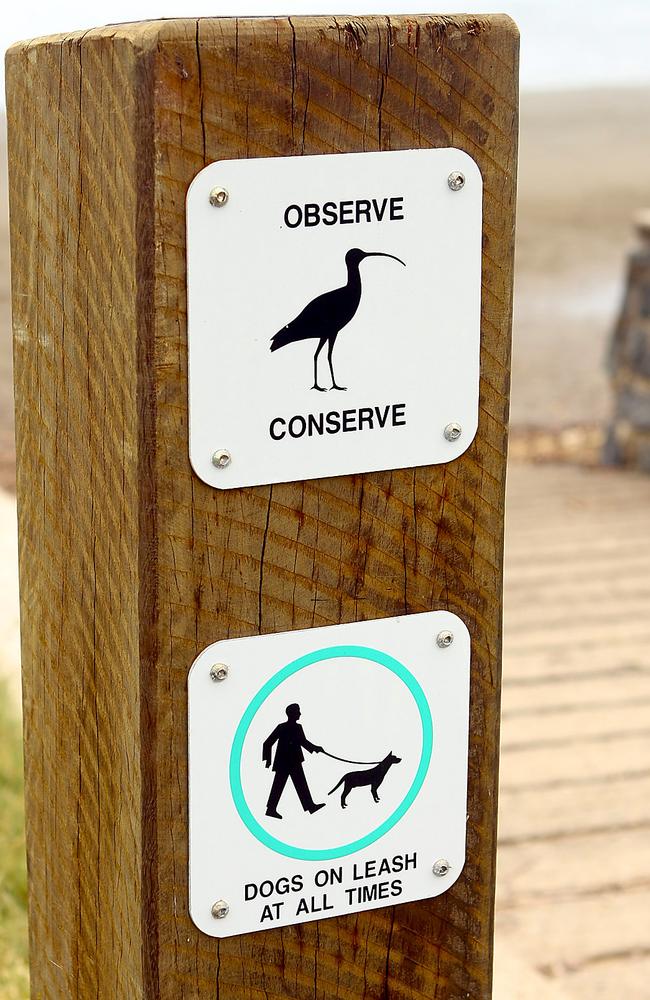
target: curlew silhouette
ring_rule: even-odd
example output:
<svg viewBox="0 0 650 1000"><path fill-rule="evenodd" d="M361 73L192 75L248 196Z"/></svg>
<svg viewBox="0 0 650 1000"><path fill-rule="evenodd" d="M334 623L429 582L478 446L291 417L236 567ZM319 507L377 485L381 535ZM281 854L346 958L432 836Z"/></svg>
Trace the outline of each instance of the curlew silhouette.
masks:
<svg viewBox="0 0 650 1000"><path fill-rule="evenodd" d="M311 388L320 391L328 391L318 384L317 367L319 354L327 341L328 347L328 360L333 389L342 390L347 388L336 384L332 360L333 348L339 333L353 318L360 303L362 288L359 266L362 260L369 257L388 257L406 266L401 259L391 254L379 252L365 252L358 248L348 250L345 256L348 278L344 286L319 295L308 304L298 316L272 337L271 352L275 351L291 343L308 339L315 339L319 341L314 356L314 384Z"/></svg>

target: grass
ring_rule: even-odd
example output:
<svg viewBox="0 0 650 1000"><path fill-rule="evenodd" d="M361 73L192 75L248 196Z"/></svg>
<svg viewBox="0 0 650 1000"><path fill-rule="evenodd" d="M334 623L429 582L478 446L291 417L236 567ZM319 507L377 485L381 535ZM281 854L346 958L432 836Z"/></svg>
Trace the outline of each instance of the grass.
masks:
<svg viewBox="0 0 650 1000"><path fill-rule="evenodd" d="M27 930L27 900L24 823L22 740L21 729L5 685L0 685L0 999L5 1000L28 1000L29 992Z"/></svg>

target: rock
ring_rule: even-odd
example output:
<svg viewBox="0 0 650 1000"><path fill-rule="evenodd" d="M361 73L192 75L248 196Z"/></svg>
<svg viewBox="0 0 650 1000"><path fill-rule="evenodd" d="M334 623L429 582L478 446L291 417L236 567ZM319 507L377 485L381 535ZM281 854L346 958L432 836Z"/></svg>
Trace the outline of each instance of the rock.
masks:
<svg viewBox="0 0 650 1000"><path fill-rule="evenodd" d="M615 399L614 416L609 428L603 451L603 459L608 464L622 465L650 472L650 210L639 214L635 224L641 245L630 255L628 266L627 287L621 312L612 337L607 365L612 377Z"/></svg>

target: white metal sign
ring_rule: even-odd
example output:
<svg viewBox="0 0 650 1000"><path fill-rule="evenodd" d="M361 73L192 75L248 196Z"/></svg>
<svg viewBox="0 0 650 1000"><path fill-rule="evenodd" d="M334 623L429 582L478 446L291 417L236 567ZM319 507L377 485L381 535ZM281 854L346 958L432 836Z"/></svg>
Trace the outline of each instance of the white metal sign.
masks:
<svg viewBox="0 0 650 1000"><path fill-rule="evenodd" d="M476 163L462 150L450 148L220 161L203 168L190 187L187 199L190 460L197 475L214 487L228 488L447 462L459 456L472 442L478 422L482 206L482 179Z"/></svg>
<svg viewBox="0 0 650 1000"><path fill-rule="evenodd" d="M208 935L223 937L436 896L450 887L460 874L465 857L470 638L464 623L450 612L438 612L217 642L200 653L189 675L189 783L190 913L196 925Z"/></svg>

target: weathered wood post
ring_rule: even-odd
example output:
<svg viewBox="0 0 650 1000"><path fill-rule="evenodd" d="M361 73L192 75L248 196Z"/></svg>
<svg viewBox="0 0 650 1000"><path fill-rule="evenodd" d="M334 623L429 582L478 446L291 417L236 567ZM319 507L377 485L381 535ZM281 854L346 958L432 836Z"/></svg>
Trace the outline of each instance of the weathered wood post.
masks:
<svg viewBox="0 0 650 1000"><path fill-rule="evenodd" d="M517 31L507 17L402 17L180 20L111 27L15 45L7 56L11 212L32 992L38 998L278 999L489 998L491 991L501 633L501 581L517 128ZM464 193L436 151L456 148L476 161L483 181L479 418L477 433L448 457L404 461L398 442L410 440L402 397L367 400L371 432L355 435L382 453L334 478L258 476L258 485L215 489L189 462L185 205L190 181L211 162L265 158L396 150L434 150L428 176L446 213L467 195L480 213L480 178L470 163ZM447 892L414 888L407 903L373 902L373 909L219 938L199 931L188 914L187 674L194 659L214 641L346 623L412 619L431 611L456 614L470 630L471 656L466 861ZM347 246L403 256L405 270L393 261L364 263L364 308L373 311L385 286L390 317L420 258L398 228L414 207L401 189L403 160L396 160L390 190L391 231L373 210L377 191L335 195L336 224L352 222ZM302 290L256 334L264 347L254 361L282 382L290 365L307 390L313 349L268 353L269 338L313 296ZM427 230L460 311L478 300L478 274L444 252L457 230ZM436 333L437 291L430 285L431 332L421 342L432 407L442 395L453 351L431 366L425 352ZM358 406L352 383L347 396L304 392L303 411L284 407L284 414ZM228 297L230 248L214 240L223 262L212 276L216 311ZM271 292L253 268L238 299L246 308ZM230 371L208 367L216 406L232 384ZM337 250L330 274L314 277L311 294L334 287L343 265ZM336 347L336 379L355 372L356 357ZM214 208L214 220L245 208L230 184L230 206ZM386 438L375 401L396 406ZM297 209L272 239L299 235ZM340 734L324 747L340 757L354 758ZM251 414L263 404L238 382L237 391ZM213 448L233 451L232 476L243 451L221 437ZM384 792L389 797L410 765L406 755ZM230 679L212 690L237 692L233 664ZM396 324L396 340L411 336L407 321ZM330 379L323 349L316 378ZM304 732L318 729L302 703ZM192 379L203 377L199 353L193 356ZM437 816L423 830L435 847ZM440 450L443 430L431 425L431 439ZM215 319L218 344L232 334ZM233 920L245 904L229 897ZM223 851L216 821L213 853ZM214 476L229 462L216 455ZM232 252L240 272L246 259Z"/></svg>

